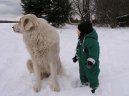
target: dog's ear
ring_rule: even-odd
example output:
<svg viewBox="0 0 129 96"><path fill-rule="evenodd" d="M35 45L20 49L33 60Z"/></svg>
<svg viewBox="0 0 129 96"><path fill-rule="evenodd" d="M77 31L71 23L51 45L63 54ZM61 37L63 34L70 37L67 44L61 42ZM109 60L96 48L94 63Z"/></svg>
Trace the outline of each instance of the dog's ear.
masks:
<svg viewBox="0 0 129 96"><path fill-rule="evenodd" d="M34 25L32 21L27 18L26 18L23 23L23 25L24 29L28 31L32 29Z"/></svg>

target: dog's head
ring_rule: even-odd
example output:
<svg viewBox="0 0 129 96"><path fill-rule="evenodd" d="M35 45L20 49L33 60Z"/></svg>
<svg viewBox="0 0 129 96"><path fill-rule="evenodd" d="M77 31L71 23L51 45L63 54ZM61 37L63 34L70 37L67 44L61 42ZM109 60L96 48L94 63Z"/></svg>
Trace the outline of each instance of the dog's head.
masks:
<svg viewBox="0 0 129 96"><path fill-rule="evenodd" d="M32 31L32 30L36 29L37 25L37 17L35 15L31 14L26 14L28 15L24 15L24 16L20 18L19 22L12 27L14 31L19 33Z"/></svg>

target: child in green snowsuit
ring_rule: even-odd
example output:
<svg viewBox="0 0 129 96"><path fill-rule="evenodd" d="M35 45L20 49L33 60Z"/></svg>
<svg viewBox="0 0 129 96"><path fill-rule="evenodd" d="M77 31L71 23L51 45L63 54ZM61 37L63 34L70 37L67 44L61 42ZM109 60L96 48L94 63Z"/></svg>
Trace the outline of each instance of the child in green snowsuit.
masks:
<svg viewBox="0 0 129 96"><path fill-rule="evenodd" d="M89 83L91 88L92 88L91 92L94 93L95 93L96 88L99 86L99 82L98 77L100 71L99 66L99 49L100 49L99 47L98 36L96 32L93 28L91 23L89 22L84 22L78 25L78 42L76 50L76 54L74 58L73 57L73 62L79 61L77 62L79 62L79 66L80 78L82 85L87 85Z"/></svg>

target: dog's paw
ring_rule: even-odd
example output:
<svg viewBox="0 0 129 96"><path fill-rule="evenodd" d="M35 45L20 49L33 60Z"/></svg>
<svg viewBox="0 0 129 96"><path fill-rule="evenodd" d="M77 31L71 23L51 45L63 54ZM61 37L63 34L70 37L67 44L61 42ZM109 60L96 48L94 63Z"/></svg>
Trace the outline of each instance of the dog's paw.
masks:
<svg viewBox="0 0 129 96"><path fill-rule="evenodd" d="M41 90L41 86L39 84L35 84L33 87L35 92L39 92Z"/></svg>
<svg viewBox="0 0 129 96"><path fill-rule="evenodd" d="M52 90L55 91L59 92L60 90L60 88L58 84L52 84L51 87Z"/></svg>

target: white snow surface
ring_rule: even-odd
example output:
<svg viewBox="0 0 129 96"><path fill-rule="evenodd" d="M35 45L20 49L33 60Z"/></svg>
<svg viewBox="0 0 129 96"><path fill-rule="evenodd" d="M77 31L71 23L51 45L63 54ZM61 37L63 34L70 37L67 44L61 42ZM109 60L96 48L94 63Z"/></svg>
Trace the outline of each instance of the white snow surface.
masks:
<svg viewBox="0 0 129 96"><path fill-rule="evenodd" d="M100 73L99 77L100 85L95 94L91 94L91 90L88 86L84 87L79 87L80 80L79 79L79 68L78 63L73 63L72 60L73 55L74 57L77 41L77 27L73 25L68 25L68 24L64 27L60 29L57 29L60 35L60 55L62 63L65 69L66 74L62 76L58 76L58 80L61 88L61 92L55 92L50 89L49 84L49 78L42 81L42 87L41 91L37 93L33 91L33 86L35 79L35 78L34 74L30 74L27 69L26 66L26 62L30 57L27 51L24 43L21 34L15 33L13 32L12 28L11 28L13 24L8 24L0 23L0 96L129 96L129 28L125 27L112 29L104 27L94 27L97 32L99 37L100 49Z"/></svg>

